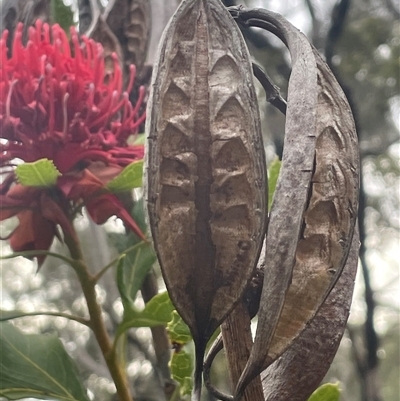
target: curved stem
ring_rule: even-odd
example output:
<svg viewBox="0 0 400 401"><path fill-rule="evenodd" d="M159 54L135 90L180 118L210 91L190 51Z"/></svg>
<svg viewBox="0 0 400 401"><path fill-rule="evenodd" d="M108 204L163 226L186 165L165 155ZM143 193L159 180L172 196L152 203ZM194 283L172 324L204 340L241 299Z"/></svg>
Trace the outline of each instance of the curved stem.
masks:
<svg viewBox="0 0 400 401"><path fill-rule="evenodd" d="M0 260L10 259L18 257L33 258L39 256L49 256L57 258L73 266L74 260L63 255L52 252L45 250L29 250L31 251L27 251L15 252L13 253L8 255L0 256Z"/></svg>
<svg viewBox="0 0 400 401"><path fill-rule="evenodd" d="M114 265L121 259L122 255L125 255L130 252L143 245L144 241L141 241L131 246L124 251L117 257L112 260L105 266L94 276L93 275L93 280L96 282L103 276L106 271Z"/></svg>
<svg viewBox="0 0 400 401"><path fill-rule="evenodd" d="M6 317L1 316L0 321L4 321L9 320L26 317L29 316L51 316L60 317L75 321L83 325L90 327L90 321L81 317L60 312L39 311L37 312L22 313L19 315L17 315Z"/></svg>
<svg viewBox="0 0 400 401"><path fill-rule="evenodd" d="M112 343L106 329L101 307L97 301L96 290L95 291L96 281L95 276L91 275L84 260L83 255L77 236L72 236L64 232L64 239L73 259L72 266L76 273L80 282L87 305L90 317L90 325L98 343L116 387L118 396L120 401L133 401L130 391L126 373L124 369L116 358L116 354L113 351Z"/></svg>

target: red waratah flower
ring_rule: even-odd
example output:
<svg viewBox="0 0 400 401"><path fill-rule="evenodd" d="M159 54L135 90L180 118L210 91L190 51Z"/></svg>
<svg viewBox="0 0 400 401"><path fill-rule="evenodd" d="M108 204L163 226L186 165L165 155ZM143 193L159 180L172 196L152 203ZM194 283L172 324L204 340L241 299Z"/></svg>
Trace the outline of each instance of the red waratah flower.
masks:
<svg viewBox="0 0 400 401"><path fill-rule="evenodd" d="M17 26L10 57L6 45L8 32L4 30L0 43L0 165L4 177L0 189L0 221L15 215L19 218L19 225L11 235L10 244L15 251L39 249L48 249L57 232L56 228L59 224L65 233L71 233L71 212L78 205L85 205L91 217L99 225L114 215L121 218L137 235L144 236L118 198L106 188L106 183L115 177L128 165L143 158L143 145L128 145L128 141L137 131L146 116L138 114L145 92L142 87L136 107L131 105L128 94L133 84L136 69L132 66L129 83L126 91L122 92L122 74L117 58L114 54L113 74L106 74L102 45L82 36L80 44L75 28L71 28L72 50L65 32L58 25L50 26L38 20L35 27L30 27L26 47L22 42L23 24ZM41 159L50 159L61 174L53 187L32 187L19 184L14 173L15 158L27 162L34 162Z"/></svg>

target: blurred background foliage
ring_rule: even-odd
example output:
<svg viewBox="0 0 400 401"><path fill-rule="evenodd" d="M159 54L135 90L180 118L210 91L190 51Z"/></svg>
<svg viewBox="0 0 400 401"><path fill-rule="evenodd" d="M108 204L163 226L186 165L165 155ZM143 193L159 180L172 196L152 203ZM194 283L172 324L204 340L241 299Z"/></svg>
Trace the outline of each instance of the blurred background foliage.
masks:
<svg viewBox="0 0 400 401"><path fill-rule="evenodd" d="M328 62L344 89L352 106L359 134L363 176L360 219L361 242L360 265L349 323L340 348L325 381L340 382L343 401L397 401L399 393L400 359L399 313L400 309L399 261L400 249L400 115L400 10L398 0L244 0L240 2L224 1L226 5L244 4L248 7L262 7L281 13L306 34ZM1 310L57 311L79 314L86 313L78 282L69 268L50 258L37 274L35 262L20 258L1 262ZM95 401L112 401L115 391L106 368L100 362L101 356L89 329L60 317L38 316L14 321L27 332L58 332L67 350L78 364ZM163 338L155 329L141 328L130 330L127 342L129 363L128 370L136 400L151 401L161 400L165 391L164 380L168 375L168 344L158 341L154 347L152 338ZM124 226L114 219L101 227L93 225L84 214L76 222L89 263L93 268L104 265L117 254L126 238ZM251 53L286 95L290 60L287 52L276 38L257 29L244 32ZM282 151L284 119L277 110L265 102L265 97L260 87L260 101L268 160L272 161ZM82 18L95 2L100 9L107 6L107 0L52 0L46 3L50 8L51 20L60 23L64 29L78 22L79 8ZM116 327L123 311L112 271L108 272L99 283L98 290L110 332ZM152 65L162 29L178 5L179 0L149 0L152 7L151 41L147 55L147 64ZM145 280L136 303L139 308L156 292L164 287L158 268L154 265L154 270ZM229 389L223 358L220 354L213 369L213 381L222 389ZM12 1L2 0L2 29L7 27L6 13L13 9ZM5 238L15 223L12 219L1 224L1 237ZM10 253L8 245L3 240L2 253ZM205 392L204 400L214 399ZM61 244L53 244L54 248L60 250ZM37 1L42 8L45 2Z"/></svg>

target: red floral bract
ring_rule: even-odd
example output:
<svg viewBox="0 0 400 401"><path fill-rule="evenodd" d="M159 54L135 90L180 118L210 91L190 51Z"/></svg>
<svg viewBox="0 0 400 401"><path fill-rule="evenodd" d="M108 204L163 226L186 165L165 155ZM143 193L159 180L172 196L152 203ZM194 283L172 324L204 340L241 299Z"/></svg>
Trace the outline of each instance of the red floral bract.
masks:
<svg viewBox="0 0 400 401"><path fill-rule="evenodd" d="M4 30L0 43L0 165L4 177L0 188L1 220L16 215L21 223L12 234L10 242L14 250L48 249L56 233L56 226L60 225L64 232L71 231L67 226L71 219L71 211L79 204L85 205L94 221L101 224L114 214L139 235L144 236L117 197L106 189L103 177L113 179L126 165L143 158L143 145L129 146L128 139L135 135L145 116L138 113L146 91L141 87L137 106L132 106L128 94L133 86L135 69L132 65L129 83L126 91L122 93L123 77L116 55L113 55L113 74L106 74L102 45L82 36L80 43L76 30L71 28L72 50L65 32L58 25L50 26L38 20L35 27L30 27L26 47L22 42L23 25L19 24L16 29L12 50L12 57L8 57L6 44L8 32ZM26 162L33 162L44 158L50 159L62 174L54 188L40 188L24 187L16 181L13 171L16 158Z"/></svg>

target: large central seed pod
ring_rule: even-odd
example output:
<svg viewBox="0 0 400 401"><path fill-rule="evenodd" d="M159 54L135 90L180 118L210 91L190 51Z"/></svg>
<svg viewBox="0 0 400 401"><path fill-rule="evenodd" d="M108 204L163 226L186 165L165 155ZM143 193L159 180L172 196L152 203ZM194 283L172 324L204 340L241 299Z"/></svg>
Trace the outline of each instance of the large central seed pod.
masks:
<svg viewBox="0 0 400 401"><path fill-rule="evenodd" d="M266 226L266 182L265 159L261 133L258 106L254 88L249 54L240 31L220 0L184 0L166 28L159 48L158 63L154 69L147 115L146 133L147 137L147 184L146 193L151 231L156 251L171 298L181 316L190 328L195 342L198 373L196 383L198 387L205 346L211 335L238 302L252 274L260 252Z"/></svg>

